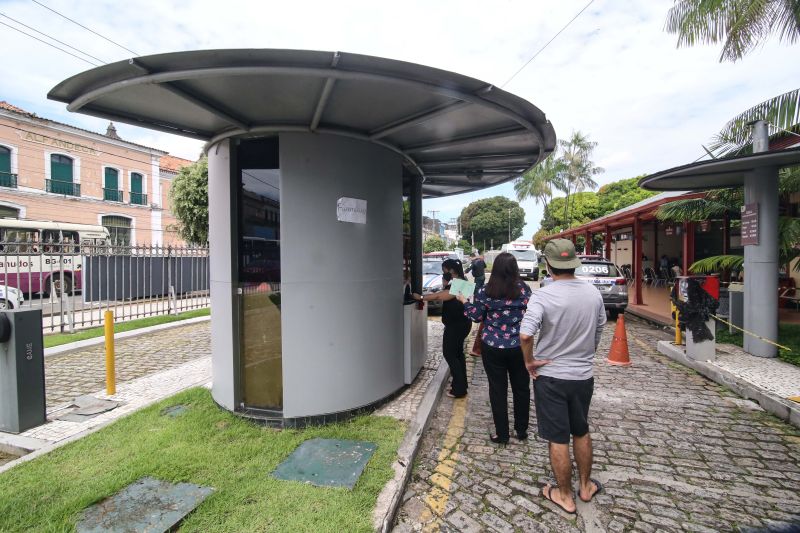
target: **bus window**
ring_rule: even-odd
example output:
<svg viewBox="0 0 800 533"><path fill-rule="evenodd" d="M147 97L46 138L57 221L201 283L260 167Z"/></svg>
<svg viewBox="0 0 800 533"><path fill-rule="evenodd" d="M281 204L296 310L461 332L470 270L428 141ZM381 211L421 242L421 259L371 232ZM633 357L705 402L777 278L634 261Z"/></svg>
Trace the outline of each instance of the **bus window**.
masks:
<svg viewBox="0 0 800 533"><path fill-rule="evenodd" d="M66 246L62 246L63 253L79 253L79 246L76 244L80 242L80 240L78 232L72 231L62 231L62 238L61 242Z"/></svg>
<svg viewBox="0 0 800 533"><path fill-rule="evenodd" d="M0 228L0 241L6 245L0 245L3 253L38 253L38 249L35 245L38 240L38 231L33 230L10 228Z"/></svg>
<svg viewBox="0 0 800 533"><path fill-rule="evenodd" d="M57 245L60 241L59 230L43 230L42 233L42 240L44 251L44 253L48 253L50 254L58 252L58 247Z"/></svg>

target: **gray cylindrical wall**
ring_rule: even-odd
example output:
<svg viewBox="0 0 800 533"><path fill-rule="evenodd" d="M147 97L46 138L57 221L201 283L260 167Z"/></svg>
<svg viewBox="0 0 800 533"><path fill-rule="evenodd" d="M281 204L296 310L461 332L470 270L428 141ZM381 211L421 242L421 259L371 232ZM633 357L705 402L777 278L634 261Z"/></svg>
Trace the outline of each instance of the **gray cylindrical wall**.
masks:
<svg viewBox="0 0 800 533"><path fill-rule="evenodd" d="M238 304L236 300L236 284L232 278L234 233L231 224L232 198L231 194L230 141L224 140L209 149L208 155L209 175L209 230L210 256L210 289L212 313L211 322L212 378L212 395L217 403L230 410L235 410L242 393L238 390L239 382L239 369L238 350L235 344L239 338L238 331L234 331L237 325Z"/></svg>
<svg viewBox="0 0 800 533"><path fill-rule="evenodd" d="M402 161L399 155L373 144L345 138L312 134L284 134L280 136L281 191L282 359L285 418L313 416L351 410L380 400L403 387L402 222ZM235 410L241 397L238 352L239 335L234 311L238 308L235 281L230 279L233 271L231 217L229 141L223 141L209 150L209 181L211 264L213 396L218 404ZM340 196L367 200L367 224L337 222L336 205Z"/></svg>
<svg viewBox="0 0 800 533"><path fill-rule="evenodd" d="M399 155L370 143L339 137L310 134L282 134L280 139L281 191L281 232L282 313L284 417L289 418L339 412L369 404L393 393L403 385L402 226L402 161ZM337 222L336 203L341 196L367 200L367 224Z"/></svg>

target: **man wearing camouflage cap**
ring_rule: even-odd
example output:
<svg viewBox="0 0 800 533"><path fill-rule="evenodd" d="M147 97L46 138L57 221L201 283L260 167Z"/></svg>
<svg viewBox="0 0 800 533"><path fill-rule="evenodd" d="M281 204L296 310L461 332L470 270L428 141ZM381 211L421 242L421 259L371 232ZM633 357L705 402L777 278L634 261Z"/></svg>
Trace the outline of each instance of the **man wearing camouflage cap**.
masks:
<svg viewBox="0 0 800 533"><path fill-rule="evenodd" d="M582 262L576 255L574 244L567 239L553 239L545 245L544 254L548 270L554 282L533 292L520 328L520 339L526 366L534 382L534 395L539 437L548 441L551 465L556 479L557 486L546 485L542 490L542 495L568 513L576 513L576 506L571 482L572 468L569 451L570 435L573 441L573 452L579 473L578 496L587 503L602 489L602 484L590 477L592 465L592 446L588 422L588 411L593 392L593 361L606 318L602 296L595 287L573 275ZM538 333L538 341L534 358L534 337Z"/></svg>

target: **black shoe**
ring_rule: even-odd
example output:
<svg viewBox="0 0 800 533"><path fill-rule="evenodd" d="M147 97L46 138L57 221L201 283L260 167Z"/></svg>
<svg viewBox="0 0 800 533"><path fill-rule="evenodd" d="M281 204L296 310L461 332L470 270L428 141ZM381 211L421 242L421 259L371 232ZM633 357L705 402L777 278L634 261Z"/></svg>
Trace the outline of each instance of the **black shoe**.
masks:
<svg viewBox="0 0 800 533"><path fill-rule="evenodd" d="M520 441L524 441L528 439L528 433L526 432L516 432L516 438Z"/></svg>
<svg viewBox="0 0 800 533"><path fill-rule="evenodd" d="M490 435L490 438L491 442L498 444L508 444L509 440L508 438L502 439L497 435Z"/></svg>

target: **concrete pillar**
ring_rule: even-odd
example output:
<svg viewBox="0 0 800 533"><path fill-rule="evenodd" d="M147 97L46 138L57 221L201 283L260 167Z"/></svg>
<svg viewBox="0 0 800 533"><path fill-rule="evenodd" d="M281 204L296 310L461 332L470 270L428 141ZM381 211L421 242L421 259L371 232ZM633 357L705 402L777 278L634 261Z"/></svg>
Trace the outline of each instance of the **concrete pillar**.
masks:
<svg viewBox="0 0 800 533"><path fill-rule="evenodd" d="M643 250L642 227L640 218L638 216L634 219L633 232L633 261L634 283L634 293L633 304L638 305L644 305L642 290L643 273L642 256Z"/></svg>
<svg viewBox="0 0 800 533"><path fill-rule="evenodd" d="M744 190L744 204L758 204L758 244L744 246L744 329L772 341L778 341L778 169L774 167L764 167L756 170L745 177ZM761 357L777 357L777 348L750 335L744 335L744 350L753 355ZM768 151L768 137L766 125L762 120L753 125L753 150L755 153Z"/></svg>
<svg viewBox="0 0 800 533"><path fill-rule="evenodd" d="M412 178L409 200L409 204L411 241L411 267L412 289L415 293L422 294L422 262L423 250L422 227L422 183L421 178Z"/></svg>

